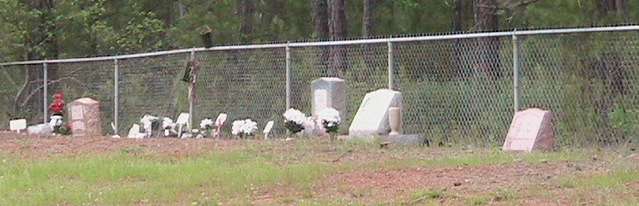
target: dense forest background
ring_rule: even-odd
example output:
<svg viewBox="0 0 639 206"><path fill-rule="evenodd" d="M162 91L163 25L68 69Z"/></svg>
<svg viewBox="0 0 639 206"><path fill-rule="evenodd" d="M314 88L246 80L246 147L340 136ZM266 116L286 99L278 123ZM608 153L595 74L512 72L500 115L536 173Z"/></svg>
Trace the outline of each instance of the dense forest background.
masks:
<svg viewBox="0 0 639 206"><path fill-rule="evenodd" d="M0 0L0 61L98 56L201 46L200 33L210 28L215 44L220 45L303 40L321 40L432 33L507 30L519 28L568 27L636 23L639 18L639 0L305 0L81 0Z"/></svg>

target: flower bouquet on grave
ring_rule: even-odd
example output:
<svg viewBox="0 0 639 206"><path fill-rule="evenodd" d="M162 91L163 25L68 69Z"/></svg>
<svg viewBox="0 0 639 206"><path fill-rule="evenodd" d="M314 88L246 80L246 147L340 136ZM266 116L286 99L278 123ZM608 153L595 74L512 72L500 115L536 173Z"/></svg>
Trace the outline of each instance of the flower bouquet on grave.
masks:
<svg viewBox="0 0 639 206"><path fill-rule="evenodd" d="M205 118L207 119L203 119L200 123L200 135L203 137L210 137L212 133L212 131L215 125L214 124L213 120L209 118Z"/></svg>
<svg viewBox="0 0 639 206"><path fill-rule="evenodd" d="M251 120L252 119L247 119L245 120L237 120L232 123L232 134L240 138L244 138L249 136L253 136L258 128L257 127L257 123Z"/></svg>
<svg viewBox="0 0 639 206"><path fill-rule="evenodd" d="M337 133L338 132L341 121L341 119L338 111L332 108L328 108L319 112L318 117L318 118L325 130L329 135L331 140L334 140Z"/></svg>
<svg viewBox="0 0 639 206"><path fill-rule="evenodd" d="M167 117L164 117L162 121L162 127L164 131L164 137L168 137L177 136L177 132L175 128L176 128L176 123L173 122L173 120Z"/></svg>
<svg viewBox="0 0 639 206"><path fill-rule="evenodd" d="M284 124L285 128L291 132L291 134L296 134L304 130L304 124L307 120L307 118L305 114L298 110L291 108L286 111L283 115L285 119L285 123Z"/></svg>

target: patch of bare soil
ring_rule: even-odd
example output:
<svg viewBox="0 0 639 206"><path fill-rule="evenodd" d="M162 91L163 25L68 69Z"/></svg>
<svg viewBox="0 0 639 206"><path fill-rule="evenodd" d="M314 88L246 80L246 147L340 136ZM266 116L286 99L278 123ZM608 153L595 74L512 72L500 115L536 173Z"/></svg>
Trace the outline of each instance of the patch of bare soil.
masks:
<svg viewBox="0 0 639 206"><path fill-rule="evenodd" d="M439 198L440 203L447 204L458 204L460 199L465 199L476 195L497 194L493 198L488 200L493 203L501 201L506 197L499 197L498 190L505 190L516 192L528 186L534 186L551 189L551 181L555 178L563 175L584 173L588 170L597 170L602 168L593 167L586 168L563 162L564 163L554 163L534 165L522 163L507 165L491 165L471 167L463 167L432 169L423 168L392 170L369 171L365 172L360 171L340 174L329 177L323 182L316 186L313 196L328 199L341 199L366 203L393 202L410 200L410 195L416 191L433 190L445 191L445 196ZM525 204L535 205L542 204L553 204L544 200L531 199L523 202ZM559 200L552 200L561 204L570 204Z"/></svg>
<svg viewBox="0 0 639 206"><path fill-rule="evenodd" d="M5 154L16 155L25 158L33 158L40 159L55 156L74 156L84 154L101 154L120 151L139 154L167 156L179 158L195 155L218 150L226 150L243 143L238 141L226 140L200 139L153 138L149 139L135 139L103 137L88 137L84 138L64 137L59 136L51 137L37 137L5 132L0 132L0 152Z"/></svg>

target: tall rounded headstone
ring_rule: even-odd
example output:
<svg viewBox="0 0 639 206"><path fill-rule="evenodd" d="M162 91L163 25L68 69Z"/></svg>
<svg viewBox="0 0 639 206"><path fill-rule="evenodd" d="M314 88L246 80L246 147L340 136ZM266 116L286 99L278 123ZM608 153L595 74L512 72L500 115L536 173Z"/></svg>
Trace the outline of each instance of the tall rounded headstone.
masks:
<svg viewBox="0 0 639 206"><path fill-rule="evenodd" d="M71 132L74 137L89 136L102 136L101 118L100 103L94 99L88 98L81 98L69 103L68 108L68 117L70 121Z"/></svg>
<svg viewBox="0 0 639 206"><path fill-rule="evenodd" d="M323 109L329 108L333 108L338 111L341 119L344 119L346 114L346 87L345 82L343 79L331 77L325 77L314 80L311 84L312 92L312 115L316 117Z"/></svg>

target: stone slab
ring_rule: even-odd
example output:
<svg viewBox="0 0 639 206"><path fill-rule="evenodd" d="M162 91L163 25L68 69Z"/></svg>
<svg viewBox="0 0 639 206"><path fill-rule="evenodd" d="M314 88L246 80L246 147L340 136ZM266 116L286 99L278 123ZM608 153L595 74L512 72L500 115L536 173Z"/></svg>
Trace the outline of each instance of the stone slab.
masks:
<svg viewBox="0 0 639 206"><path fill-rule="evenodd" d="M398 135L391 135L380 137L384 141L391 142L392 144L405 145L423 145L427 142L424 136L419 134L400 134Z"/></svg>
<svg viewBox="0 0 639 206"><path fill-rule="evenodd" d="M71 132L74 137L89 136L101 136L102 134L101 114L100 107L100 103L94 99L88 98L81 98L69 103L67 112L70 118L70 122Z"/></svg>
<svg viewBox="0 0 639 206"><path fill-rule="evenodd" d="M524 151L529 152L535 150L552 150L554 146L555 141L553 120L553 116L552 112L536 108L533 108L518 112L514 116L503 147L503 150L508 151Z"/></svg>
<svg viewBox="0 0 639 206"><path fill-rule="evenodd" d="M317 117L318 113L324 109L329 108L333 108L339 112L341 119L344 119L346 114L346 85L344 80L339 78L329 77L324 77L315 80L311 82L312 100L312 116Z"/></svg>
<svg viewBox="0 0 639 206"><path fill-rule="evenodd" d="M352 138L364 138L369 139L375 136L386 135L390 132L388 109L392 107L402 107L402 97L400 92L387 89L381 89L376 91L366 94L349 128L349 136Z"/></svg>
<svg viewBox="0 0 639 206"><path fill-rule="evenodd" d="M46 124L41 124L29 126L27 129L27 133L30 135L47 136L51 135L53 132L53 130L48 123Z"/></svg>

